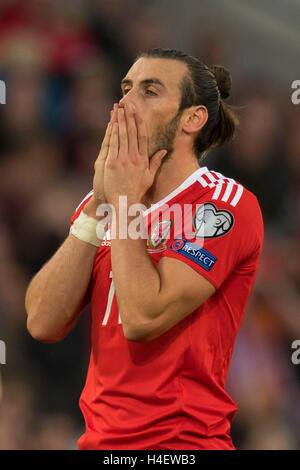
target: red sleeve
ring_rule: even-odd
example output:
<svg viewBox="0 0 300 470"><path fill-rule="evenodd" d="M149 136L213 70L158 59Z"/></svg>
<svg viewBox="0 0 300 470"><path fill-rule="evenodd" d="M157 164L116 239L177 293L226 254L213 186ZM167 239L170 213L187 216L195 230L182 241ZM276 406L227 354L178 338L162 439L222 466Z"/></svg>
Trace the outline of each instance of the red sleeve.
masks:
<svg viewBox="0 0 300 470"><path fill-rule="evenodd" d="M215 201L210 199L196 205L193 211L193 232L187 236L184 232L179 237L172 233L163 255L181 260L189 265L213 284L217 289L237 266L241 266L246 270L256 271L263 241L263 224L261 212L257 199L251 192L244 190L244 194L239 203L236 207L220 200Z"/></svg>
<svg viewBox="0 0 300 470"><path fill-rule="evenodd" d="M91 198L93 194L93 191L90 191L84 198L77 207L74 212L72 216L70 225L72 226L74 222L79 216L82 210L85 205Z"/></svg>

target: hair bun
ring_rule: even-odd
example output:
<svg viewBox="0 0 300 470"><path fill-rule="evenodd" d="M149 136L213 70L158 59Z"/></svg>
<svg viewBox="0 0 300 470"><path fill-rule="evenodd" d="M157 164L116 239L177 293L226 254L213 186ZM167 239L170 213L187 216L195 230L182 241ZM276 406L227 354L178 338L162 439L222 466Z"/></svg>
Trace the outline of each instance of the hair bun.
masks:
<svg viewBox="0 0 300 470"><path fill-rule="evenodd" d="M210 67L209 65L209 70L214 74L220 93L222 99L227 99L230 95L232 84L232 79L230 74L228 70L222 66L216 65L211 65Z"/></svg>

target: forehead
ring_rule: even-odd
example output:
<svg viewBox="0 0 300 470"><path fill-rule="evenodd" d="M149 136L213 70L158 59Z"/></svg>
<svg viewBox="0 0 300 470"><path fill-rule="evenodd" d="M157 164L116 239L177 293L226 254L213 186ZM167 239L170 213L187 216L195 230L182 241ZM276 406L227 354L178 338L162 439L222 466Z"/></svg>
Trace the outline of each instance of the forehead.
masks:
<svg viewBox="0 0 300 470"><path fill-rule="evenodd" d="M180 92L180 84L183 77L188 71L187 65L177 60L158 58L139 58L129 70L126 76L126 79L130 79L134 84L151 78L155 78L161 81L167 90L167 91L176 93Z"/></svg>

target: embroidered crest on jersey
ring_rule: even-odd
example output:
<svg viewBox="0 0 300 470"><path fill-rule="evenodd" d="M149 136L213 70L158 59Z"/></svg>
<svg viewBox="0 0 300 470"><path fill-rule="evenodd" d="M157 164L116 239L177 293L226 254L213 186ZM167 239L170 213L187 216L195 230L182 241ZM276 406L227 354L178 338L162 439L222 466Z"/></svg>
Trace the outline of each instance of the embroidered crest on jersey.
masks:
<svg viewBox="0 0 300 470"><path fill-rule="evenodd" d="M173 222L171 219L166 219L157 223L151 232L148 240L149 244L148 251L151 252L157 252L162 251L166 249L166 246L164 242L166 239L171 229Z"/></svg>
<svg viewBox="0 0 300 470"><path fill-rule="evenodd" d="M213 266L217 260L217 258L206 250L200 246L195 243L193 243L184 239L175 239L170 246L170 250L177 252L193 261L203 267L206 271L210 271Z"/></svg>
<svg viewBox="0 0 300 470"><path fill-rule="evenodd" d="M210 203L205 203L196 209L193 219L193 226L195 233L196 238L214 238L222 236L228 233L231 229L234 223L234 217L229 211L225 210L218 210L214 204Z"/></svg>

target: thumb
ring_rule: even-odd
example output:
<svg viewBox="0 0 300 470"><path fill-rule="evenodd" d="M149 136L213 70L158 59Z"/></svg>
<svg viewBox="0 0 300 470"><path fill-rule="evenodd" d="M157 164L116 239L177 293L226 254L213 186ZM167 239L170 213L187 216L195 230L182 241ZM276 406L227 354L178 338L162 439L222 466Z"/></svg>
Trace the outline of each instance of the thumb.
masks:
<svg viewBox="0 0 300 470"><path fill-rule="evenodd" d="M156 173L161 165L163 158L167 155L168 151L166 150L160 150L151 158L150 162L150 166L149 168L151 176L154 178Z"/></svg>

